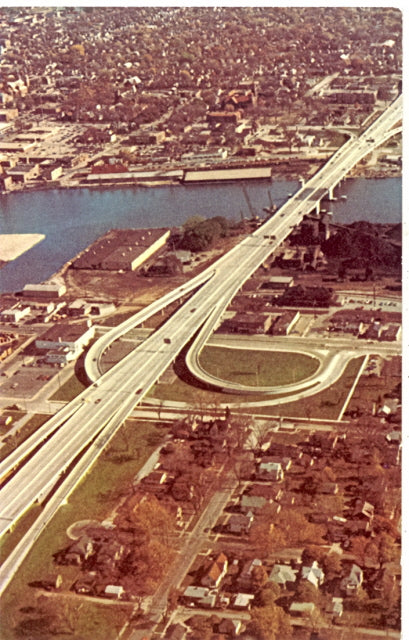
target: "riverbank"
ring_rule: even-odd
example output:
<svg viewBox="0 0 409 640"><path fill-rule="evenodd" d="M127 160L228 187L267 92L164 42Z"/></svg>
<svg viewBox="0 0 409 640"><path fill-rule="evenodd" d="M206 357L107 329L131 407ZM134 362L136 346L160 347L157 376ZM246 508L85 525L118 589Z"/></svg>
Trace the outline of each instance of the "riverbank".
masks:
<svg viewBox="0 0 409 640"><path fill-rule="evenodd" d="M136 186L92 189L56 189L41 191L12 193L0 198L0 232L5 234L20 233L40 233L46 236L44 240L0 270L0 291L7 292L19 291L28 283L46 281L64 265L111 229L132 229L170 227L180 227L191 217L207 218L220 215L237 222L242 219L258 215L273 204L279 208L288 200L289 193L295 193L300 184L298 180L278 180L274 176L273 180L255 180L247 182L244 191L242 182L177 185L164 185L159 188L140 188ZM400 223L402 215L402 183L400 178L389 178L385 179L347 179L336 189L337 200L331 202L330 208L335 221L347 224L360 220L390 223Z"/></svg>
<svg viewBox="0 0 409 640"><path fill-rule="evenodd" d="M202 174L208 172L210 177L200 177L199 184L217 184L226 183L282 180L295 181L306 180L313 176L330 157L322 157L308 158L288 156L277 161L269 163L257 161L251 164L239 167L237 165L231 166L204 167L196 168L189 167L177 168L184 175L170 179L168 169L161 174L157 169L153 168L148 173L157 172L157 178L140 177L141 172L136 172L133 178L125 179L119 175L111 180L107 178L93 181L86 180L90 173L85 171L80 178L77 173L75 178L56 180L52 182L40 183L36 181L28 182L17 185L8 191L1 191L2 195L13 193L46 191L58 189L63 190L79 190L88 189L93 190L133 188L133 187L150 189L173 186L183 186L196 183L195 179L185 180L185 175L197 173ZM351 170L349 177L364 178L370 179L397 178L403 177L400 163L378 164L373 165L358 165ZM270 171L269 175L262 177L252 177L252 172L265 167ZM213 175L225 171L230 173L231 177L218 179Z"/></svg>

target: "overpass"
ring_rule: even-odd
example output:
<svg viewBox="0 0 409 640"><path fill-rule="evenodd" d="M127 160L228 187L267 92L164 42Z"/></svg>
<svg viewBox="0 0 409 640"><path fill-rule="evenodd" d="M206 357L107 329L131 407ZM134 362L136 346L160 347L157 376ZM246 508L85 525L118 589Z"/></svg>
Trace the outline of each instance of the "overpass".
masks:
<svg viewBox="0 0 409 640"><path fill-rule="evenodd" d="M98 435L103 433L103 445L111 438L184 346L190 341L200 327L214 325L229 303L245 281L286 238L291 232L291 227L301 222L302 218L316 207L326 192L337 185L356 163L375 148L388 132L403 117L400 97L359 137L348 141L334 155L276 214L213 265L206 275L206 280L181 308L144 342L101 377L85 392L65 408L67 418L0 491L0 536L8 531L33 502L42 500L50 491L62 474ZM85 471L76 475L75 468L70 476L79 480ZM180 297L187 292L182 289Z"/></svg>

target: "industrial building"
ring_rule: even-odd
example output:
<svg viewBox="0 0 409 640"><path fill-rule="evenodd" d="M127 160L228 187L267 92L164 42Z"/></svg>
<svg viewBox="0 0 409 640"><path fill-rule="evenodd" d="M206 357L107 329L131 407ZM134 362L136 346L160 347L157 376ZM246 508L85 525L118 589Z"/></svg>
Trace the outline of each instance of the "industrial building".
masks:
<svg viewBox="0 0 409 640"><path fill-rule="evenodd" d="M135 270L157 251L164 246L170 234L170 230L165 228L153 229L127 230L116 231L103 238L84 252L73 264L74 268L81 269L96 269L121 271L131 271Z"/></svg>
<svg viewBox="0 0 409 640"><path fill-rule="evenodd" d="M49 299L58 298L62 296L66 293L66 287L63 282L55 281L50 281L50 282L35 284L26 284L23 289L23 296L27 297L36 298L40 297Z"/></svg>
<svg viewBox="0 0 409 640"><path fill-rule="evenodd" d="M81 353L84 348L94 336L95 332L95 328L90 321L74 324L55 324L34 342L37 349L50 351L55 353L55 350L66 348L77 356Z"/></svg>

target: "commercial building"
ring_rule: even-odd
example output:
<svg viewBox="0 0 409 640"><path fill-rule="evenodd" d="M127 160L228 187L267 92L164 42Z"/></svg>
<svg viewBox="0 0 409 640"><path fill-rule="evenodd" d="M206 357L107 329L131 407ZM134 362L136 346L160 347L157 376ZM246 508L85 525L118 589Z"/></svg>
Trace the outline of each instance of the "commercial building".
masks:
<svg viewBox="0 0 409 640"><path fill-rule="evenodd" d="M56 298L63 296L66 292L66 287L64 283L56 281L50 281L50 282L35 284L26 284L23 289L23 296L27 297L36 298L38 297L51 299Z"/></svg>
<svg viewBox="0 0 409 640"><path fill-rule="evenodd" d="M2 310L0 314L0 317L3 322L19 323L18 322L30 314L31 310L29 306L23 306L17 305L11 308Z"/></svg>
<svg viewBox="0 0 409 640"><path fill-rule="evenodd" d="M165 245L166 241L170 234L170 230L165 228L157 229L125 230L115 232L109 236L103 238L84 252L73 264L74 268L85 269L124 270L134 270Z"/></svg>
<svg viewBox="0 0 409 640"><path fill-rule="evenodd" d="M90 321L74 324L56 324L52 327L35 341L35 345L37 349L51 351L58 349L65 348L73 352L76 356L80 354L84 348L94 336L95 332L95 328Z"/></svg>

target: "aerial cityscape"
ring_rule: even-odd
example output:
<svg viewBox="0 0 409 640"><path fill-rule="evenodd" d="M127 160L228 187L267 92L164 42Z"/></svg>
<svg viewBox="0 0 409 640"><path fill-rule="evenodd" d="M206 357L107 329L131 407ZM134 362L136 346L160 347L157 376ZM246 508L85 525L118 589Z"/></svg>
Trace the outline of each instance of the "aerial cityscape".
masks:
<svg viewBox="0 0 409 640"><path fill-rule="evenodd" d="M393 7L258 7L207 6L25 7L0 7L0 640L362 640L401 637L402 424L402 14Z"/></svg>

